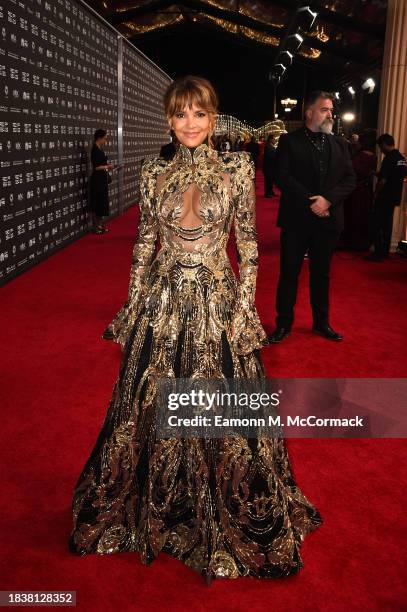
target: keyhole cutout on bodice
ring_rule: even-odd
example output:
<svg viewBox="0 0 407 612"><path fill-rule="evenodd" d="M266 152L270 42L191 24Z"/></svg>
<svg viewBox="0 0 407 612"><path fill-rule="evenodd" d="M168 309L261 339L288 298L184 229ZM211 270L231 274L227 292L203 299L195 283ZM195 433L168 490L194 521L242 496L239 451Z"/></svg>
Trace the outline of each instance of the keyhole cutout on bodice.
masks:
<svg viewBox="0 0 407 612"><path fill-rule="evenodd" d="M187 186L181 190L173 189L173 184L167 193L165 183L169 178L167 172L157 176L155 192L160 212L164 219L168 218L172 230L171 241L181 244L184 249L190 251L199 249L201 244L209 244L220 237L215 232L221 231L224 223L222 213L226 208L224 203L230 193L231 182L229 172L214 174L214 180L208 176L208 188L200 188L193 175ZM182 183L182 172L185 168L180 168L180 183ZM212 180L214 185L218 182L217 189L210 185ZM223 191L223 202L221 195Z"/></svg>
<svg viewBox="0 0 407 612"><path fill-rule="evenodd" d="M202 219L200 215L200 202L202 193L196 183L191 183L183 193L183 204L178 221L180 226L187 229L192 229L201 225L202 223Z"/></svg>

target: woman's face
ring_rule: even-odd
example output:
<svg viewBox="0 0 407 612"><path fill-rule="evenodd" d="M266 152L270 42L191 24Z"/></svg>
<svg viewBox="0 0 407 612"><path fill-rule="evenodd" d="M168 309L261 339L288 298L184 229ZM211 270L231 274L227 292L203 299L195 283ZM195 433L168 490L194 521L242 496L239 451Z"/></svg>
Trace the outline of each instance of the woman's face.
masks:
<svg viewBox="0 0 407 612"><path fill-rule="evenodd" d="M203 142L213 128L213 121L211 116L207 111L200 108L193 103L192 108L185 107L183 111L177 111L169 121L170 128L172 128L179 142L189 147L195 147Z"/></svg>
<svg viewBox="0 0 407 612"><path fill-rule="evenodd" d="M98 139L97 142L98 146L105 146L107 142L107 135L103 137Z"/></svg>

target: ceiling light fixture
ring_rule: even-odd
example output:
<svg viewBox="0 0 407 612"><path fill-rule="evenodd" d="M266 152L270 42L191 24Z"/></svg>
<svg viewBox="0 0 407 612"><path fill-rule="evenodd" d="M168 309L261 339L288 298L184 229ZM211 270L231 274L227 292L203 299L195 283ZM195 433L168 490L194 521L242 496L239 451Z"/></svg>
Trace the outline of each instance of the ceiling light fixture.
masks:
<svg viewBox="0 0 407 612"><path fill-rule="evenodd" d="M375 82L372 78L367 78L363 84L362 85L362 89L367 90L368 90L368 93L372 93L374 91L376 83Z"/></svg>
<svg viewBox="0 0 407 612"><path fill-rule="evenodd" d="M278 77L282 77L283 76L285 72L287 67L283 64L281 63L279 63L275 65L273 70L275 75Z"/></svg>
<svg viewBox="0 0 407 612"><path fill-rule="evenodd" d="M280 54L280 58L283 63L286 67L290 66L292 64L294 55L290 51L286 50Z"/></svg>
<svg viewBox="0 0 407 612"><path fill-rule="evenodd" d="M304 32L308 32L312 27L314 23L317 16L317 12L312 11L309 6L305 6L297 9L297 16L299 25Z"/></svg>
<svg viewBox="0 0 407 612"><path fill-rule="evenodd" d="M300 47L303 42L303 38L300 34L296 33L295 34L288 36L286 43L286 47L291 53L295 53Z"/></svg>

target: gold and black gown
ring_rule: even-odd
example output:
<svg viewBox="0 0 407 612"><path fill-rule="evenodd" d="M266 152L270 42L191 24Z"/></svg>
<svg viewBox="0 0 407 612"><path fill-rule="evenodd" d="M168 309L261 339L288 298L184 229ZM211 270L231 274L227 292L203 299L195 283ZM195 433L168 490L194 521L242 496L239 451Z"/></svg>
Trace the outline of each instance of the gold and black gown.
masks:
<svg viewBox="0 0 407 612"><path fill-rule="evenodd" d="M107 554L137 550L143 563L150 564L161 551L171 554L195 570L231 578L249 576L270 578L292 575L303 567L299 549L305 536L323 522L320 514L296 485L283 437L247 438L237 436L218 439L176 438L158 439L154 414L158 378L266 378L259 350L268 342L254 304L258 258L255 219L255 169L248 152L218 152L204 142L193 150L180 143L173 159L153 158L144 162L141 173L139 234L133 252L128 298L102 335L122 345L123 356L109 406L97 440L75 487L72 506L74 526L69 539L69 549L75 554ZM225 247L233 224L238 252L239 279L234 275ZM180 221L188 214L187 197L200 221L198 226L184 227Z"/></svg>

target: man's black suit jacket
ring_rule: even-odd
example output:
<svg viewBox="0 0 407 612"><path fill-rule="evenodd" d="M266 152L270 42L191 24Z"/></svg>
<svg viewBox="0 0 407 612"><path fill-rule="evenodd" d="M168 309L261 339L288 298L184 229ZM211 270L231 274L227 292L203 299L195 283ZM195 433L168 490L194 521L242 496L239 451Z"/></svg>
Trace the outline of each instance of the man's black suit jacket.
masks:
<svg viewBox="0 0 407 612"><path fill-rule="evenodd" d="M356 179L346 141L339 137L332 135L326 135L329 148L329 163L325 181L323 187L319 185L318 169L313 152L312 145L307 136L303 127L293 132L281 135L279 139L276 158L277 172L276 182L282 191L277 222L278 227L300 229L311 224L318 227L322 230L342 230L344 225L343 204L344 199L355 189ZM314 202L308 198L315 195L321 195L331 202L329 210L331 216L320 218L311 211L310 206Z"/></svg>

